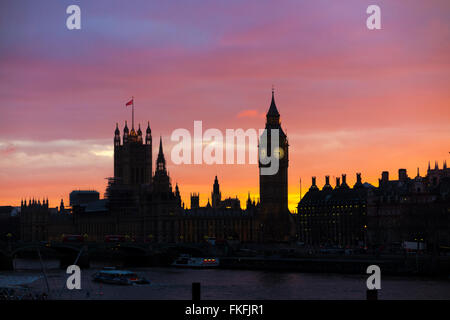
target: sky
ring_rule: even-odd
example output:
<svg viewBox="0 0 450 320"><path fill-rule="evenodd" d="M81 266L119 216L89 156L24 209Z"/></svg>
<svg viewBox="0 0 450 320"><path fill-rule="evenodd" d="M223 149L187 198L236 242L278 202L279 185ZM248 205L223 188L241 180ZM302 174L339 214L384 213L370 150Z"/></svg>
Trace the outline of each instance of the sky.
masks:
<svg viewBox="0 0 450 320"><path fill-rule="evenodd" d="M252 198L259 196L258 165L176 165L169 160L174 143L170 138L174 129L183 128L193 132L194 120L202 120L203 128L234 129L263 128L273 86L283 129L289 138L289 207L294 210L299 200L301 178L303 195L311 185L311 176L316 176L319 187L323 186L326 174L333 178L345 173L349 184L354 185L357 172L361 172L363 180L377 186L382 171L388 170L392 179L398 178L398 168L407 168L409 176L424 175L429 161L442 163L449 158L450 124L450 2L446 0L376 1L354 0L330 1L320 0L262 0L84 1L70 0L38 1L0 1L0 205L19 205L22 198L49 198L50 206L57 206L62 198L67 205L71 190L96 189L103 195L107 177L113 176L113 135L116 122L123 128L125 120L131 121L131 111L124 106L131 96L135 96L135 122L145 127L150 122L153 138L153 156L156 160L159 135L162 139L172 183L178 183L183 199L189 207L190 192L200 192L200 202L205 205L211 192L214 176L218 176L223 197L239 196L243 205L249 192ZM381 8L381 30L368 30L366 7L375 3ZM68 30L66 8L74 3L81 8L81 30Z"/></svg>

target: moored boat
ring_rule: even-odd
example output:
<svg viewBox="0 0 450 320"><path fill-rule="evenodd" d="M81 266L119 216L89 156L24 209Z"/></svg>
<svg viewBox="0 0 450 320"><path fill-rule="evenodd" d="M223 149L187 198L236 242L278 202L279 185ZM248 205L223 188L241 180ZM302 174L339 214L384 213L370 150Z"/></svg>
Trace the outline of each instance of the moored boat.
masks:
<svg viewBox="0 0 450 320"><path fill-rule="evenodd" d="M196 257L192 257L188 255L181 255L180 257L175 260L172 264L172 266L176 267L195 268L211 268L218 267L220 262L218 258L210 258Z"/></svg>
<svg viewBox="0 0 450 320"><path fill-rule="evenodd" d="M144 284L149 284L149 281L144 278L145 277L140 277L134 272L126 270L106 269L99 271L93 275L93 281L111 284L125 285Z"/></svg>

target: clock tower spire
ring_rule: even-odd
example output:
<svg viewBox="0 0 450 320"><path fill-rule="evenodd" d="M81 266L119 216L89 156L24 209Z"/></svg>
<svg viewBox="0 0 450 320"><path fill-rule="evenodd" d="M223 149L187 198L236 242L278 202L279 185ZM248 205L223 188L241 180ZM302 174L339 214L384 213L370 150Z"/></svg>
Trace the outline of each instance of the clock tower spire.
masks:
<svg viewBox="0 0 450 320"><path fill-rule="evenodd" d="M274 156L279 162L279 169L274 175L263 175L260 169L266 166L270 166L270 164L265 165L260 162L259 166L261 217L262 223L261 225L262 241L279 241L288 240L290 233L290 213L288 207L288 172L289 154L288 150L289 146L287 137L281 126L280 115L275 102L274 90L272 87L272 97L269 109L266 115L265 133L267 138L267 143L259 145L259 154L265 154L270 157ZM279 138L279 146L276 148L271 146L271 135L273 129L278 130Z"/></svg>

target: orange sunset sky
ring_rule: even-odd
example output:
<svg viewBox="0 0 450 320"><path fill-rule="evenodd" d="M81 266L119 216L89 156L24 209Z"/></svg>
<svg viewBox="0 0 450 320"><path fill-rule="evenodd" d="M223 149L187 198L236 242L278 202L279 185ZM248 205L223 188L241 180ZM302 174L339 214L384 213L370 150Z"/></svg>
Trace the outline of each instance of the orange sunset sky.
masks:
<svg viewBox="0 0 450 320"><path fill-rule="evenodd" d="M200 192L201 204L206 204L211 192L214 176L218 176L223 197L238 195L244 206L248 191L255 198L260 194L257 165L174 165L170 160L171 132L180 127L193 132L194 120L202 120L203 128L234 129L263 128L273 85L283 128L287 133L290 145L289 184L289 207L294 210L299 200L299 178L305 194L311 183L311 176L317 176L319 188L324 185L324 175L329 175L334 186L334 177L346 173L349 185L354 185L357 171L362 173L363 181L377 186L381 171L388 170L392 179L396 179L398 168L407 168L409 176L425 174L428 163L449 160L450 142L450 38L449 1L375 1L381 8L382 30L368 30L366 9L372 2L357 0L329 1L266 0L194 1L114 1L76 1L82 11L82 30L66 29L66 8L74 1L2 1L0 5L0 205L19 205L22 198L49 198L50 206L57 206L62 197L67 205L70 191L78 189L96 189L103 196L107 178L113 175L113 133L117 121L121 130L126 119L131 124L131 110L124 105L131 96L135 96L135 121L145 128L150 120L155 160L161 134L172 183L178 182L184 202L188 205L190 192Z"/></svg>

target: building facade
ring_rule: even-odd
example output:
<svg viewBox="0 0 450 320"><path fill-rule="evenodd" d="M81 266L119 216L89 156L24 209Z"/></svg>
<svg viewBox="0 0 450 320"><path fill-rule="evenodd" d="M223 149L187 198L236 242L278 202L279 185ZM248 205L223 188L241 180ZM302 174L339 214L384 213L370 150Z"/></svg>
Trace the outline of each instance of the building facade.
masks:
<svg viewBox="0 0 450 320"><path fill-rule="evenodd" d="M325 184L321 190L316 184L316 178L312 177L312 186L298 204L297 225L297 236L300 241L313 246L366 247L384 252L399 252L405 242L424 243L428 250L436 253L450 247L450 172L445 162L441 170L436 163L434 170L428 167L427 176L421 177L418 171L416 177L410 179L405 168L398 170L398 179L394 180L390 179L387 171L382 172L378 187L374 187L369 184L361 182L361 175L357 173L357 182L351 189L347 184L345 175L336 178L336 183L334 189L329 182L329 175L325 179Z"/></svg>
<svg viewBox="0 0 450 320"><path fill-rule="evenodd" d="M401 246L404 241L423 243L427 245L428 250L438 252L441 247L450 246L450 171L444 162L443 168L439 169L437 163L434 169L428 168L427 175L422 177L417 170L417 176L411 179L407 174L406 169L398 169L398 179L394 180L389 179L389 172L384 171L379 180L379 187L371 191L368 195L368 231L369 241L376 247L382 247L392 251Z"/></svg>
<svg viewBox="0 0 450 320"><path fill-rule="evenodd" d="M364 247L367 245L367 192L374 187L369 184L363 184L361 180L361 174L357 172L357 181L353 187L349 187L346 181L346 175L342 174L342 184L339 177L336 178L336 183L334 188L330 185L329 176L325 177L325 184L321 190L316 184L316 177L312 177L312 184L308 191L298 204L297 223L297 232L298 240L308 245L317 246Z"/></svg>
<svg viewBox="0 0 450 320"><path fill-rule="evenodd" d="M415 241L427 243L434 250L450 245L450 172L445 161L441 169L436 162L433 170L429 164L426 176L422 177L418 172L416 178L409 178L405 169L399 169L398 180L389 180L389 172L383 172L377 188L362 182L360 173L356 174L356 184L351 188L347 183L345 174L337 178L333 188L327 175L322 190L317 186L315 176L308 191L298 204L297 215L292 215L288 208L288 183L289 149L288 139L281 126L280 116L272 89L272 98L266 117L265 130L259 142L258 149L260 160L263 155L274 156L279 162L279 169L274 175L266 175L261 172L268 164L259 161L259 202L252 201L248 196L246 210L242 209L238 197L223 199L218 178L214 179L210 200L204 208L200 206L199 193L192 193L189 210L182 201L179 186L173 187L168 171L161 136L154 171L152 156L152 135L149 123L144 137L140 127L129 130L126 121L122 137L117 123L114 133L114 176L109 179L104 198L100 199L96 191L75 191L70 194L70 208L65 208L62 200L59 208L49 208L47 200L34 200L22 201L19 216L20 223L13 219L23 241L41 241L61 239L64 234L83 234L89 241L103 241L107 235L124 235L131 240L163 243L200 242L210 238L221 240L231 239L246 242L277 242L295 239L311 246L370 247L395 247L405 241ZM272 130L278 130L278 148L271 145Z"/></svg>

